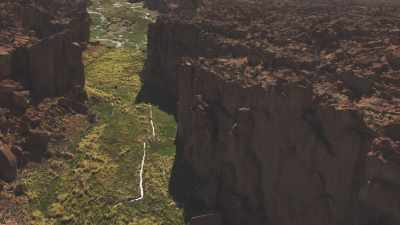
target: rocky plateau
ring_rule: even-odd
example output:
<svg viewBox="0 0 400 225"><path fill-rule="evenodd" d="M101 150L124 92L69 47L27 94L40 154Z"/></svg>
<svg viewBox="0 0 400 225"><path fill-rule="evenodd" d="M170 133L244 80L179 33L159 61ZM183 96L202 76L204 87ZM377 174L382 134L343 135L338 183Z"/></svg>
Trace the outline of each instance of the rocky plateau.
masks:
<svg viewBox="0 0 400 225"><path fill-rule="evenodd" d="M142 78L146 84L153 86L177 101L178 130L176 139L177 153L170 189L176 200L184 205L187 218L201 218L197 224L220 224L219 215L224 225L393 225L400 223L400 7L392 2L371 5L363 1L346 2L340 1L204 1L195 10L183 7L163 14L148 29L148 57Z"/></svg>

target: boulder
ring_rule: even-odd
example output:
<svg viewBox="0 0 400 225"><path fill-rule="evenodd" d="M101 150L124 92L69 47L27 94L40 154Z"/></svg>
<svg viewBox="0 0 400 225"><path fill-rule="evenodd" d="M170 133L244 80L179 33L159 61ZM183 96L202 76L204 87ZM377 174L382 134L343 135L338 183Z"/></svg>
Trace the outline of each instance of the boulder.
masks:
<svg viewBox="0 0 400 225"><path fill-rule="evenodd" d="M28 108L30 104L30 99L29 101L30 93L29 91L14 91L11 96L12 96L12 98L13 106L18 109L24 110Z"/></svg>
<svg viewBox="0 0 400 225"><path fill-rule="evenodd" d="M14 93L17 93L18 91L22 91L23 88L20 83L16 82L12 80L4 80L0 81L0 107L14 108L15 104L14 105L14 100L17 100L13 98Z"/></svg>
<svg viewBox="0 0 400 225"><path fill-rule="evenodd" d="M17 163L15 155L12 153L8 145L6 145L0 142L0 178L4 180L5 181L10 182L17 178Z"/></svg>
<svg viewBox="0 0 400 225"><path fill-rule="evenodd" d="M14 91L18 91L23 89L23 88L20 83L16 82L17 81L11 80L6 79L1 81L0 82L0 93L5 93L9 94L13 92Z"/></svg>
<svg viewBox="0 0 400 225"><path fill-rule="evenodd" d="M29 132L25 146L25 150L26 149L31 153L31 157L36 160L38 160L42 157L44 156L48 149L48 145L50 136L49 132L39 129L30 129Z"/></svg>

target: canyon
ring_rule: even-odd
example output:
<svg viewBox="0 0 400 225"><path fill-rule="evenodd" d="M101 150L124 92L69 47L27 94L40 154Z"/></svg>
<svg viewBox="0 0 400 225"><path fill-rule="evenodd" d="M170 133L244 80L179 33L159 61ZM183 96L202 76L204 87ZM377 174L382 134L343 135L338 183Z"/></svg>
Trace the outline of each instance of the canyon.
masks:
<svg viewBox="0 0 400 225"><path fill-rule="evenodd" d="M177 101L177 154L170 186L170 190L176 201L184 205L187 219L209 213L222 216L222 224L233 225L279 224L286 225L322 224L343 225L353 224L386 225L400 224L400 193L398 189L400 174L400 101L399 64L400 54L398 6L392 4L370 5L362 3L287 1L283 2L237 1L222 1L204 1L199 9L183 9L163 14L149 27L148 44L148 57L142 77L145 83L155 87Z"/></svg>
<svg viewBox="0 0 400 225"><path fill-rule="evenodd" d="M176 131L176 124L173 116L142 100L147 94L143 93L139 75L145 59L147 26L158 14L144 8L142 3L130 3L125 0L71 0L27 0L6 1L0 3L0 195L0 224L42 225L61 224L132 224L151 225L164 223L178 225L183 224L182 210L178 208L168 194L168 183L175 152L174 140Z"/></svg>
<svg viewBox="0 0 400 225"><path fill-rule="evenodd" d="M392 1L319 1L197 0L91 0L3 0L0 7L0 224L42 224L221 225L400 225L400 7Z"/></svg>

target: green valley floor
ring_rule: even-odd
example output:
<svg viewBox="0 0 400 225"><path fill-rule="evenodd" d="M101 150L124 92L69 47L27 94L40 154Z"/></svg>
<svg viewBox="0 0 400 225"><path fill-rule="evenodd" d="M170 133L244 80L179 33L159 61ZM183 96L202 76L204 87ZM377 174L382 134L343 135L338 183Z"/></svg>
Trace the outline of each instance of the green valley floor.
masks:
<svg viewBox="0 0 400 225"><path fill-rule="evenodd" d="M62 143L52 144L50 149L56 153L59 149L69 152L68 157L52 157L43 163L31 165L21 173L18 181L26 190L27 200L21 204L24 220L32 224L55 224L100 225L121 224L144 225L184 225L182 211L178 209L168 193L168 184L175 153L174 141L176 129L176 123L173 116L148 103L141 103L136 100L142 84L138 75L142 70L146 53L147 24L156 18L155 12L144 10L141 3L131 4L123 0L93 0L89 10L93 21L91 43L85 53L86 77L86 88L89 98L88 102L92 123L82 116L75 116L66 119L66 131L68 138ZM140 197L140 173L144 150L143 143L146 143L146 156L143 169L144 198L133 202L128 200Z"/></svg>

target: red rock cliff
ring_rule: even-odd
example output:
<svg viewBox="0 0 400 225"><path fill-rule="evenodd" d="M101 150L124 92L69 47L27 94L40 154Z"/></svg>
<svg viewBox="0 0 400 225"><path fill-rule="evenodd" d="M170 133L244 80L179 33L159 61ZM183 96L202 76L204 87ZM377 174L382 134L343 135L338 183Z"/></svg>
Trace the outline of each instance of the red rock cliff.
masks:
<svg viewBox="0 0 400 225"><path fill-rule="evenodd" d="M39 159L46 153L50 135L46 127L57 127L56 118L68 112L84 111L85 107L79 103L79 97L84 97L83 89L84 85L84 73L82 61L82 52L89 37L89 17L86 11L86 0L61 1L45 0L6 0L0 2L0 178L10 182L17 177L17 168L23 165L27 159ZM68 95L71 100L61 99L57 102L44 98ZM79 105L80 110L71 110L70 105ZM52 119L51 126L41 126L49 120Z"/></svg>
<svg viewBox="0 0 400 225"><path fill-rule="evenodd" d="M291 3L273 4L219 1L205 4L197 13L182 11L162 16L149 29L149 53L143 77L145 82L163 87L165 91L178 99L177 110L178 125L176 162L170 190L177 200L183 203L189 217L209 212L221 213L225 225L259 225L263 224L297 225L400 224L400 193L397 188L400 177L399 158L400 109L399 56L400 43L398 39L400 22L396 16L400 9L394 6L371 7L367 5L324 3L313 4Z"/></svg>
<svg viewBox="0 0 400 225"><path fill-rule="evenodd" d="M79 85L83 87L84 79L82 60L81 55L85 42L87 42L89 37L89 17L86 11L86 1L53 1L35 0L22 3L12 1L0 3L4 9L0 18L8 18L3 20L4 29L1 30L1 48L0 55L2 59L0 63L0 77L17 80L24 84L32 93L32 95L38 98L60 95L64 94L74 86Z"/></svg>

